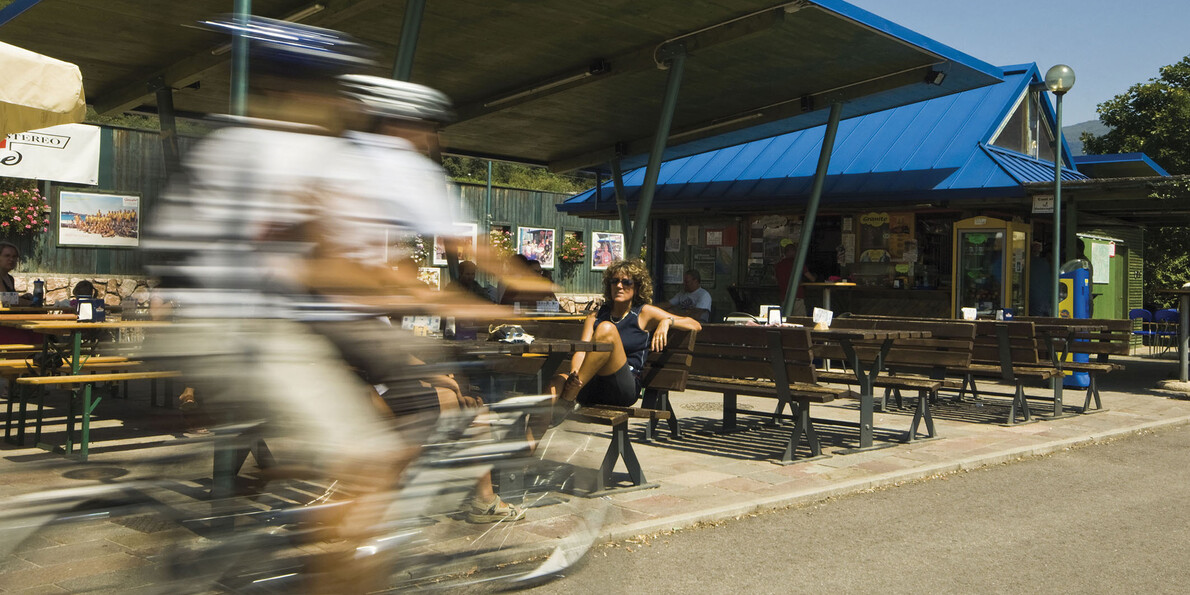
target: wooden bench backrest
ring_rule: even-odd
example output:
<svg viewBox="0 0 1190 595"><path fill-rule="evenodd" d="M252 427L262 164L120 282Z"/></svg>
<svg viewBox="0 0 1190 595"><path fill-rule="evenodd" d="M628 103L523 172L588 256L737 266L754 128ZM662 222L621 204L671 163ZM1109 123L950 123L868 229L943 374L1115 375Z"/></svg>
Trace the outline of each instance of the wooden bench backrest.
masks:
<svg viewBox="0 0 1190 595"><path fill-rule="evenodd" d="M650 351L640 376L642 388L675 391L684 391L693 360L692 353L698 333L679 329L672 329L668 332L666 349L661 352ZM534 336L567 339L581 339L583 323L572 321L541 321L522 325L525 330Z"/></svg>
<svg viewBox="0 0 1190 595"><path fill-rule="evenodd" d="M898 330L907 329L931 332L930 338L895 339L884 361L886 365L899 369L962 367L971 364L974 344L975 328L971 322L935 320L901 320L848 317L834 320L831 326L838 329L883 330ZM883 340L852 341L858 356L863 360L870 361L880 348ZM841 360L845 355L841 346L833 343L815 346L815 353L822 357Z"/></svg>
<svg viewBox="0 0 1190 595"><path fill-rule="evenodd" d="M973 352L973 362L1000 365L1002 361L1001 348L1001 332L1005 333L1012 364L1038 364L1047 363L1039 357L1034 323L1022 321L975 321L976 336Z"/></svg>
<svg viewBox="0 0 1190 595"><path fill-rule="evenodd" d="M713 324L702 327L694 351L694 369L698 375L731 378L758 378L778 380L772 377L779 373L779 362L784 362L784 372L788 382L815 383L817 379L813 363L814 356L809 329L788 327L740 326Z"/></svg>
<svg viewBox="0 0 1190 595"><path fill-rule="evenodd" d="M1106 360L1109 355L1129 355L1132 329L1132 321L1112 319L1072 319L1041 317L1027 317L1016 319L1025 321L1048 325L1073 324L1085 324L1103 326L1104 330L1085 333L1077 333L1073 336L1076 340L1069 348L1070 353L1081 353L1098 356L1100 360ZM1048 358L1049 346L1047 341L1039 341L1038 348L1042 358Z"/></svg>

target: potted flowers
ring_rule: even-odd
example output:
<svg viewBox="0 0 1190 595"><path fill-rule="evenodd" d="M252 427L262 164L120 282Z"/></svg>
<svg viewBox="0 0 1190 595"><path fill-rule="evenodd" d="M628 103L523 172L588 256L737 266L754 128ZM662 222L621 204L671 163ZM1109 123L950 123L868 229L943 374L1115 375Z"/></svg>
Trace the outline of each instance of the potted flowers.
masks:
<svg viewBox="0 0 1190 595"><path fill-rule="evenodd" d="M0 233L12 236L34 235L48 231L52 208L37 189L24 188L0 192Z"/></svg>
<svg viewBox="0 0 1190 595"><path fill-rule="evenodd" d="M567 235L564 240L559 253L559 259L564 263L568 265L577 265L583 263L586 255L586 246L576 235Z"/></svg>

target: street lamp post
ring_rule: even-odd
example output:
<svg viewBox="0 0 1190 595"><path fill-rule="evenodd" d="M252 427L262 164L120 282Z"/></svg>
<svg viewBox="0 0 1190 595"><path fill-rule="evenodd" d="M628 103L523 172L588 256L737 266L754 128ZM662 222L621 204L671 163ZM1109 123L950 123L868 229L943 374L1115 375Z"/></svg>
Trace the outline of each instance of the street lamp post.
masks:
<svg viewBox="0 0 1190 595"><path fill-rule="evenodd" d="M1059 250L1061 245L1061 231L1060 227L1061 205L1062 136L1062 99L1065 93L1071 89L1075 81L1075 73L1068 65L1058 64L1049 69L1045 76L1046 87L1055 95L1056 107L1055 155L1054 160L1055 169L1054 188L1052 262L1053 286L1051 315L1056 317L1060 316L1059 308L1060 268Z"/></svg>

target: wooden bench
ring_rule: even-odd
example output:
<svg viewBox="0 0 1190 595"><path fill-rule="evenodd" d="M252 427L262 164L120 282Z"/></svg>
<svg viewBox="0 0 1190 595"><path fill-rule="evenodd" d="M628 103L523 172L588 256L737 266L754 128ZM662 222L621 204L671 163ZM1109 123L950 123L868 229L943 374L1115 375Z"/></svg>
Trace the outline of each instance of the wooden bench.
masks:
<svg viewBox="0 0 1190 595"><path fill-rule="evenodd" d="M64 364L52 371L38 368L31 360L0 360L0 374L8 383L8 393L4 441L23 446L29 399L28 387L16 384L16 380L31 373L43 376L50 376L54 374L69 374L72 370L69 365ZM93 374L99 372L124 370L142 365L142 362L120 357L104 357L88 358L80 367L80 371L85 371ZM44 403L44 391L37 391L38 419L36 423L39 431L42 423ZM17 408L17 419L15 441L13 435L13 420L14 408Z"/></svg>
<svg viewBox="0 0 1190 595"><path fill-rule="evenodd" d="M1085 332L1072 329L1065 332L1058 347L1054 348L1051 341L1043 340L1038 342L1039 357L1067 373L1088 373L1088 385L1083 406L1083 412L1089 411L1093 399L1096 411L1103 410L1098 385L1098 376L1126 368L1122 363L1110 361L1110 356L1128 356L1131 352L1132 321L1128 320L1100 319L1074 319L1039 317L1020 317L1015 320L1031 322L1039 327L1084 326L1088 325L1102 328ZM1067 355L1082 354L1095 357L1094 361L1083 362L1071 361Z"/></svg>
<svg viewBox="0 0 1190 595"><path fill-rule="evenodd" d="M842 318L834 320L831 327L850 329L897 330L911 326L916 330L928 331L931 337L895 339L882 361L883 368L873 381L873 386L886 389L880 405L882 411L886 408L888 395L895 396L898 406L902 406L901 390L917 391L918 399L907 441L916 439L920 423L925 422L927 438L936 437L930 405L937 400L938 391L945 385L949 369L968 367L972 363L975 329L972 323L957 321L903 321ZM854 373L819 370L818 381L856 385L858 381ZM861 359L871 360L879 354L883 342L872 341L852 342ZM815 344L815 353L821 357L846 360L844 350L837 343Z"/></svg>
<svg viewBox="0 0 1190 595"><path fill-rule="evenodd" d="M598 472L591 496L605 494L616 488L614 468L619 460L623 460L632 489L656 486L647 482L643 469L628 437L628 422L633 419L647 420L646 439L651 439L660 420L670 420L670 434L676 437L679 433L668 398L669 391L685 391L693 359L691 353L695 345L698 333L672 328L668 334L668 344L663 352L650 352L640 375L640 382L645 401L652 406L636 407L619 407L604 405L581 407L567 419L611 427L611 440ZM582 324L573 322L541 322L522 326L534 336L577 340L581 336ZM517 358L530 363L519 363L521 373L533 372L533 359L539 360L538 369L545 363L543 358ZM565 368L539 372L553 374Z"/></svg>
<svg viewBox="0 0 1190 595"><path fill-rule="evenodd" d="M969 391L977 399L981 396L975 378L994 378L1014 387L1014 392L1002 395L1012 398L1005 425L1013 425L1019 421L1033 421L1024 387L1026 383L1041 384L1061 375L1061 371L1039 357L1038 350L1038 337L1033 323L1019 320L1009 321L979 320L970 322L976 326L971 365L947 368L947 372L962 378L957 397L961 400ZM854 319L897 320L916 322L950 322L954 320L948 319L863 315ZM1056 382L1054 387L1052 400L1057 413L1062 411L1062 382Z"/></svg>
<svg viewBox="0 0 1190 595"><path fill-rule="evenodd" d="M794 423L780 460L783 464L795 462L796 449L804 436L812 458L822 456L821 446L810 415L810 403L828 403L844 394L847 390L818 385L809 328L746 326L706 325L700 333L694 351L693 374L685 386L690 389L723 394L723 430L734 431L739 410L737 400L740 395L777 399L777 405L770 416L774 422L785 418L785 410L788 406Z"/></svg>
<svg viewBox="0 0 1190 595"><path fill-rule="evenodd" d="M71 388L74 393L70 398L67 416L66 441L63 449L68 456L73 453L74 419L79 390L73 389L81 389L81 433L79 441L79 460L86 461L89 453L90 431L90 416L98 405L99 399L92 400L92 385L96 383L109 382L124 382L132 380L168 378L180 376L178 371L144 371L143 372L103 373L62 376L26 376L15 379L16 384L22 386ZM36 430L35 439L39 446L42 419L40 413Z"/></svg>

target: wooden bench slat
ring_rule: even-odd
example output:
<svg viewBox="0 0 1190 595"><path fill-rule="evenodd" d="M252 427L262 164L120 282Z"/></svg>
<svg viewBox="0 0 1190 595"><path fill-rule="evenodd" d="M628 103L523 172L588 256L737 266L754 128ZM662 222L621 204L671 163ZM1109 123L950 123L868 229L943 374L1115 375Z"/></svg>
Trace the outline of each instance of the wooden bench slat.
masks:
<svg viewBox="0 0 1190 595"><path fill-rule="evenodd" d="M27 376L16 379L17 384L42 385L73 385L100 382L122 381L129 380L167 378L179 377L182 373L175 371L155 371L151 372L143 372L86 374L67 376Z"/></svg>

